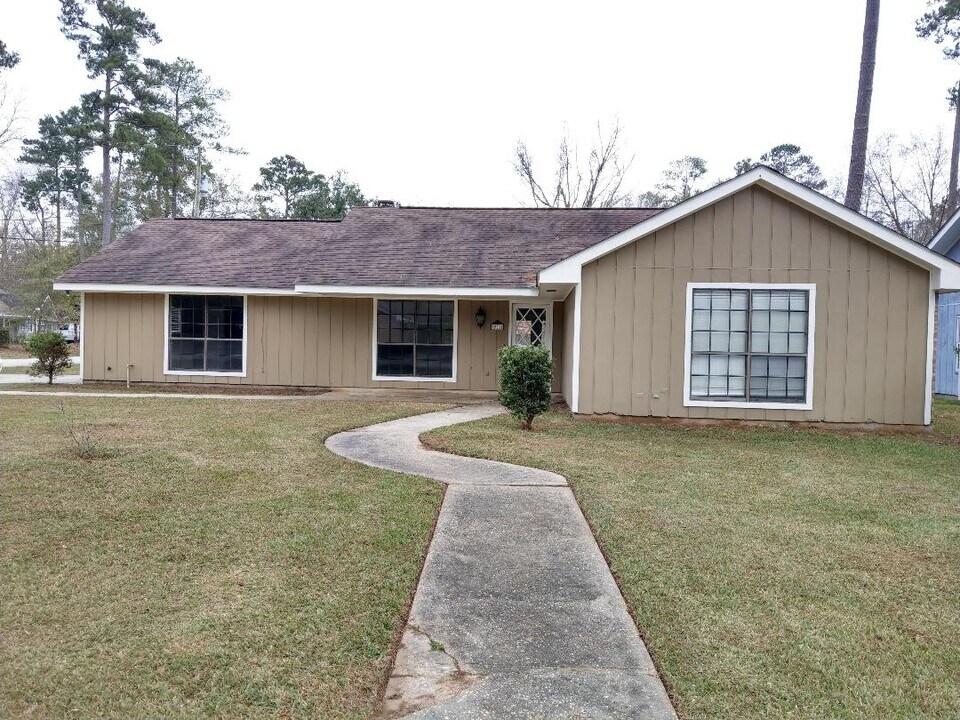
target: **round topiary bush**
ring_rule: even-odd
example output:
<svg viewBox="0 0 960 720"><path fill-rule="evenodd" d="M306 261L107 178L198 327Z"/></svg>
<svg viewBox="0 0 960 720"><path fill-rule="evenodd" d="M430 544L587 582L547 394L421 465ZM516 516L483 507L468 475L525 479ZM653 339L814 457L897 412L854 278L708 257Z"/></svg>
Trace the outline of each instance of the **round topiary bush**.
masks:
<svg viewBox="0 0 960 720"><path fill-rule="evenodd" d="M532 428L532 422L535 417L549 409L551 398L552 372L552 361L549 351L545 347L525 346L505 346L499 352L500 389L498 399L521 423L521 427L528 430Z"/></svg>

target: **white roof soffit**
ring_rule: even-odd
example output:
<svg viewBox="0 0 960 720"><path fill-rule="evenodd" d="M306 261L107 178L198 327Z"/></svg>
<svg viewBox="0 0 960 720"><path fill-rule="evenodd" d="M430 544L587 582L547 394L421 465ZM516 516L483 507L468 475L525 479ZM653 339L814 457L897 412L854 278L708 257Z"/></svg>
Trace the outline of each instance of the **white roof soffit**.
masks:
<svg viewBox="0 0 960 720"><path fill-rule="evenodd" d="M427 286L423 287L405 286L344 286L297 284L295 288L297 293L327 296L348 297L388 297L392 296L412 298L434 297L501 298L534 297L539 295L538 288L490 288L444 287Z"/></svg>
<svg viewBox="0 0 960 720"><path fill-rule="evenodd" d="M960 265L931 250L900 235L831 199L764 166L760 166L746 173L705 191L603 241L569 257L539 272L539 283L580 283L582 266L738 192L753 185L758 185L861 237L865 238L911 262L931 271L933 289L960 289Z"/></svg>
<svg viewBox="0 0 960 720"><path fill-rule="evenodd" d="M950 217L927 244L927 247L939 253L944 254L948 252L958 241L960 233L960 208L950 216Z"/></svg>

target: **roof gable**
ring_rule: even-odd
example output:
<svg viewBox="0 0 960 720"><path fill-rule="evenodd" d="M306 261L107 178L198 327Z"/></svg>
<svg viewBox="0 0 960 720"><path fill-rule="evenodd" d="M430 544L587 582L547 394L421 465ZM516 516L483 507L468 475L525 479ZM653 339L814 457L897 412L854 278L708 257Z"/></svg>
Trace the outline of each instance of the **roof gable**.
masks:
<svg viewBox="0 0 960 720"><path fill-rule="evenodd" d="M591 262L738 192L752 186L761 187L809 211L818 216L886 249L912 263L930 271L934 289L960 289L960 265L925 247L910 240L824 196L764 166L759 167L699 194L605 240L581 251L541 271L539 275L539 283L579 283L582 266Z"/></svg>

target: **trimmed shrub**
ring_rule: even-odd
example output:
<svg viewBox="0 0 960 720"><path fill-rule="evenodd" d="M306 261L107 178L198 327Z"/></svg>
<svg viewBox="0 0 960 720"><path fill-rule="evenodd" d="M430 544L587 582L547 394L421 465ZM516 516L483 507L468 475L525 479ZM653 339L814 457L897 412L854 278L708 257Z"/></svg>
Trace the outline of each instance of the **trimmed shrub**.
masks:
<svg viewBox="0 0 960 720"><path fill-rule="evenodd" d="M30 375L48 377L48 384L52 384L55 376L62 374L65 369L71 367L70 350L68 344L59 332L42 332L31 335L27 340L26 346L29 353L36 358L36 362L29 369Z"/></svg>
<svg viewBox="0 0 960 720"><path fill-rule="evenodd" d="M534 346L505 346L499 352L500 389L498 399L521 423L521 427L528 430L532 428L532 422L535 417L549 409L551 398L552 372L552 360L548 349Z"/></svg>

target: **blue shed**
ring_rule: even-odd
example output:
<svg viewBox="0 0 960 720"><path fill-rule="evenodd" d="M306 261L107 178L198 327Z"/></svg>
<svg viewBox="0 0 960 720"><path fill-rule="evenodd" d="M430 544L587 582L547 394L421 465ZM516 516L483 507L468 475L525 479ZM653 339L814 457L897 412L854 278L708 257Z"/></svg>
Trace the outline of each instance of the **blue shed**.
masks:
<svg viewBox="0 0 960 720"><path fill-rule="evenodd" d="M960 397L960 292L938 294L935 381L934 390L936 394ZM960 263L960 211L957 211L931 241L928 247Z"/></svg>

